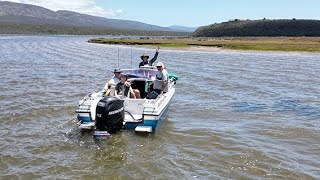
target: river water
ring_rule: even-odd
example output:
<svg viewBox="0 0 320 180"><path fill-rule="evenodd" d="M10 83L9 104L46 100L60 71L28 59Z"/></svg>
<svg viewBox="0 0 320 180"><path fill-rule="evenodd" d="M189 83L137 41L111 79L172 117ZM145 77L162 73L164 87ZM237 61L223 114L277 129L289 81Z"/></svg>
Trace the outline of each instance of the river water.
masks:
<svg viewBox="0 0 320 180"><path fill-rule="evenodd" d="M0 132L0 179L320 179L320 53L247 52L218 50L213 52L173 50L160 50L158 61L162 61L167 67L168 71L176 73L179 78L168 116L155 134L143 135L137 134L132 131L123 131L112 136L104 141L95 141L90 133L81 133L77 128L75 111L78 101L88 93L100 90L112 75L111 71L119 65L122 68L138 66L140 55L145 51L152 56L156 50L125 46L117 46L86 43L90 36L0 36L0 117L1 121Z"/></svg>

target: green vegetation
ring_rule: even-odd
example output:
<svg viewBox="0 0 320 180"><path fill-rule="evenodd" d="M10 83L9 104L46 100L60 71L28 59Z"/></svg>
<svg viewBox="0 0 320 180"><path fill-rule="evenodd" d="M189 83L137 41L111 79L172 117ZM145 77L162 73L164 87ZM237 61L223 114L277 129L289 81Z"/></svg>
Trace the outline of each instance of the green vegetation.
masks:
<svg viewBox="0 0 320 180"><path fill-rule="evenodd" d="M5 23L0 23L0 34L32 34L36 35L43 34L48 34L71 35L126 35L149 36L186 36L190 33L181 32L165 31L147 31L131 30L115 29L99 27L89 27L69 26L61 25L47 24L35 25L27 24Z"/></svg>
<svg viewBox="0 0 320 180"><path fill-rule="evenodd" d="M299 20L295 19L289 20L269 20L265 19L259 20L240 20L236 19L231 21L227 22L213 24L208 26L204 26L199 28L193 33L189 36L194 37L277 37L281 36L290 37L299 37L303 36L314 37L320 37L320 20Z"/></svg>
<svg viewBox="0 0 320 180"><path fill-rule="evenodd" d="M96 39L91 39L87 42L93 43L110 44L135 45L149 45L172 48L183 48L195 46L216 47L225 49L244 50L250 50L273 51L295 51L316 52L320 52L320 37L285 37L273 38L269 37L259 38L253 38L247 37L245 38L226 38L220 39L198 38L158 38L148 39L149 38L136 39L123 38L115 39L117 38L109 39L100 38Z"/></svg>
<svg viewBox="0 0 320 180"><path fill-rule="evenodd" d="M166 43L168 44L164 43L159 45L162 47L167 47L171 48L172 47L173 48L177 47L178 48L189 47L191 46L187 44L183 44L179 43L181 44L177 43Z"/></svg>

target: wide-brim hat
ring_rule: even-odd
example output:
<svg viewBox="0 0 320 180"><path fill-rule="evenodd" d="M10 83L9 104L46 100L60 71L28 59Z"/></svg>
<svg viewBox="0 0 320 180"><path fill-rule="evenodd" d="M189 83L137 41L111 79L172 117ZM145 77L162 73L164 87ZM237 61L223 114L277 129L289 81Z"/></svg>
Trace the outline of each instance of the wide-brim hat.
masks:
<svg viewBox="0 0 320 180"><path fill-rule="evenodd" d="M144 52L141 56L142 61L143 59L143 57L147 57L149 60L149 55L145 53Z"/></svg>

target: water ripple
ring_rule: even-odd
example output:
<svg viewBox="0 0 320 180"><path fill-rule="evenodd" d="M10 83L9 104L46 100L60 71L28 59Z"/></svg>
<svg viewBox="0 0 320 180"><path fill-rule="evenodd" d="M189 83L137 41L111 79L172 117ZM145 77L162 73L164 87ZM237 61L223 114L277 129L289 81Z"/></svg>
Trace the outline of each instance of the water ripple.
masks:
<svg viewBox="0 0 320 180"><path fill-rule="evenodd" d="M112 74L111 71L119 65L121 68L136 67L140 61L139 57L143 52L154 55L154 49L138 47L90 44L86 42L91 36L0 36L0 65L3 69L0 73L0 116L2 124L0 131L0 179L99 179L107 174L110 179L207 179L319 179L320 135L320 78L320 55L316 53L250 52L234 51L226 51L204 52L161 49L158 61L164 62L168 71L176 73L179 79L168 117L155 134L140 135L130 131L123 131L112 136L107 141L95 141L92 137L92 133L82 133L76 127L76 118L74 113L78 100L88 93L101 89Z"/></svg>

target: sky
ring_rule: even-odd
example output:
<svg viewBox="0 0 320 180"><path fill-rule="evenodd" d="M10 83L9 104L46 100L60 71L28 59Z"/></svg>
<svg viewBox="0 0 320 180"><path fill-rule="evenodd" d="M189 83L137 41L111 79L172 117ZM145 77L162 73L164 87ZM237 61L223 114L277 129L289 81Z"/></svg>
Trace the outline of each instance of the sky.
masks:
<svg viewBox="0 0 320 180"><path fill-rule="evenodd" d="M157 0L159 1L151 0L5 0L9 1L37 5L56 11L59 10L68 10L107 18L133 20L155 25L163 26L180 25L192 27L196 27L201 26L228 21L230 19L251 19L251 20L267 18L268 19L290 19L294 18L299 19L315 19L320 20L320 15L319 10L320 4L320 0L234 0Z"/></svg>

